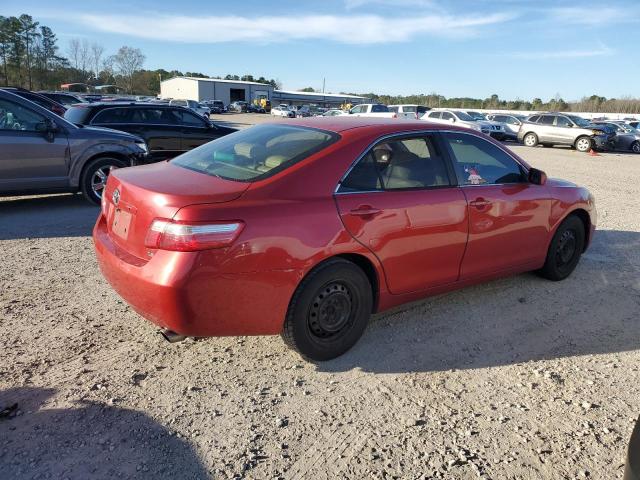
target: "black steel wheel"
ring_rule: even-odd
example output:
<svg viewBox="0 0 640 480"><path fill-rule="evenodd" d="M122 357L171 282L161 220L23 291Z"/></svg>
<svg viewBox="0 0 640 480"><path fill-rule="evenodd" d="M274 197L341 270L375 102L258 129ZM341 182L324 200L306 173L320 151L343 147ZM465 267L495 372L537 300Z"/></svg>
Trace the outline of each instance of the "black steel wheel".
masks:
<svg viewBox="0 0 640 480"><path fill-rule="evenodd" d="M544 267L538 272L545 278L556 281L566 279L573 271L577 265L584 248L585 236L585 229L582 220L575 215L571 215L559 226L550 244Z"/></svg>
<svg viewBox="0 0 640 480"><path fill-rule="evenodd" d="M356 264L340 258L330 260L318 266L306 276L295 291L288 310L282 335L286 343L306 358L316 361L328 360L343 354L358 341L367 325L373 307L373 295L370 283L365 273Z"/></svg>

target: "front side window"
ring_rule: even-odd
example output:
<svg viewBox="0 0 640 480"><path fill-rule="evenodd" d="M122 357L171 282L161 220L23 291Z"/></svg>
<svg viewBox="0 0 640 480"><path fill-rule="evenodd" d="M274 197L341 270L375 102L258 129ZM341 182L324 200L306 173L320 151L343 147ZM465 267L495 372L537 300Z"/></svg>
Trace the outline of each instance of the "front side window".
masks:
<svg viewBox="0 0 640 480"><path fill-rule="evenodd" d="M361 106L355 106L357 107L352 107L354 108L350 111L353 113L361 113L363 107Z"/></svg>
<svg viewBox="0 0 640 480"><path fill-rule="evenodd" d="M374 113L389 112L389 111L386 105L376 104L374 105L372 105L372 107L371 112Z"/></svg>
<svg viewBox="0 0 640 480"><path fill-rule="evenodd" d="M430 112L427 118L441 118L442 113L440 112Z"/></svg>
<svg viewBox="0 0 640 480"><path fill-rule="evenodd" d="M521 124L520 120L515 117L509 116L510 117L506 117L506 123L512 125L519 125Z"/></svg>
<svg viewBox="0 0 640 480"><path fill-rule="evenodd" d="M383 142L378 144L366 153L351 170L341 183L338 191L342 193L383 190L417 189L424 188L449 186L450 184L443 156L430 135Z"/></svg>
<svg viewBox="0 0 640 480"><path fill-rule="evenodd" d="M454 117L452 113L448 112L442 112L441 118L444 120L450 120L454 119Z"/></svg>
<svg viewBox="0 0 640 480"><path fill-rule="evenodd" d="M38 131L37 126L45 122L46 118L41 115L18 104L2 99L0 99L0 130L30 131L31 132Z"/></svg>
<svg viewBox="0 0 640 480"><path fill-rule="evenodd" d="M526 182L526 178L522 169L514 159L501 149L492 143L474 135L443 132L443 136L451 150L453 157L455 170L460 185L471 185L494 184L517 183Z"/></svg>
<svg viewBox="0 0 640 480"><path fill-rule="evenodd" d="M175 110L174 113L179 119L179 123L186 126L197 127L202 127L207 126L203 119L199 117L191 112L186 110Z"/></svg>
<svg viewBox="0 0 640 480"><path fill-rule="evenodd" d="M339 138L338 134L311 128L286 125L262 124L227 135L194 149L175 158L170 163L195 171L230 180L248 182L262 179L281 171L329 146Z"/></svg>
<svg viewBox="0 0 640 480"><path fill-rule="evenodd" d="M567 118L562 116L558 116L556 119L556 126L563 127L572 127L573 125L571 121Z"/></svg>
<svg viewBox="0 0 640 480"><path fill-rule="evenodd" d="M399 109L399 107L397 106L389 106L388 108L389 112L398 113Z"/></svg>
<svg viewBox="0 0 640 480"><path fill-rule="evenodd" d="M91 123L94 124L109 124L128 123L129 119L129 109L123 108L109 108L99 112L94 118Z"/></svg>
<svg viewBox="0 0 640 480"><path fill-rule="evenodd" d="M549 115L545 115L541 117L540 123L544 125L553 125L555 120L555 116Z"/></svg>
<svg viewBox="0 0 640 480"><path fill-rule="evenodd" d="M539 115L536 115L529 117L528 121L532 123L537 123L539 121L540 117Z"/></svg>

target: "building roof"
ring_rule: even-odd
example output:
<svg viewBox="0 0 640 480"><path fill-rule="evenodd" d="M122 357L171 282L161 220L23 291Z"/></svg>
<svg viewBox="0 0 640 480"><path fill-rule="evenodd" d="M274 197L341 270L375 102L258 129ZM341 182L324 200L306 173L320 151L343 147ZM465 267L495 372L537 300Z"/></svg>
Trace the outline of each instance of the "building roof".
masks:
<svg viewBox="0 0 640 480"><path fill-rule="evenodd" d="M269 84L255 82L249 81L235 80L231 80L212 78L189 77L185 76L177 76L162 81L162 83L173 80L180 79L192 80L199 81L203 81L220 83L224 83L257 85L264 87L273 88L273 86Z"/></svg>
<svg viewBox="0 0 640 480"><path fill-rule="evenodd" d="M290 95L309 96L317 96L337 98L350 98L365 99L366 97L348 94L339 94L333 93L313 92L295 91L287 90L274 90L274 93L278 93Z"/></svg>

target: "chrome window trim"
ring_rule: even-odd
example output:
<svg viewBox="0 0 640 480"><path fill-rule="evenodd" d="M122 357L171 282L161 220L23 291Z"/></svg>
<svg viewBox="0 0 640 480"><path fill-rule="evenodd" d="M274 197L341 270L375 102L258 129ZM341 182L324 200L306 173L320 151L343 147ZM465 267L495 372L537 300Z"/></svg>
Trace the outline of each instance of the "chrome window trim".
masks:
<svg viewBox="0 0 640 480"><path fill-rule="evenodd" d="M370 193L381 193L389 191L408 191L406 190L375 190L367 191L339 192L338 190L344 180L355 166L369 151L375 144L388 139L400 136L413 135L413 134L420 135L438 133L452 133L468 135L475 137L496 146L510 157L518 166L522 168L527 177L530 170L515 157L514 154L501 145L497 145L472 131L468 132L460 130L440 129L432 129L430 130L425 130L407 131L385 135L378 138L368 145L365 149L350 166L338 182L332 194L336 195ZM409 190L427 190L456 187L460 188L469 187L500 186L530 184L529 182L503 183L490 183L474 185L475 184L459 184L456 174L456 184L445 186L428 187L411 189Z"/></svg>

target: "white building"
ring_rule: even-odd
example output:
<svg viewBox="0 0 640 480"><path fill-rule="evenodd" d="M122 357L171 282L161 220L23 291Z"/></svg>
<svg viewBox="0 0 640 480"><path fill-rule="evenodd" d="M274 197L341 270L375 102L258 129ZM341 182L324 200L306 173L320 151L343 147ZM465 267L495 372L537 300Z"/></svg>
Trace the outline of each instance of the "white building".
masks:
<svg viewBox="0 0 640 480"><path fill-rule="evenodd" d="M161 98L166 99L185 99L198 101L211 100L219 100L223 102L227 105L235 101L243 101L252 102L256 99L265 98L268 100L272 99L274 89L271 85L253 82L191 77L175 77L161 82L160 89Z"/></svg>

